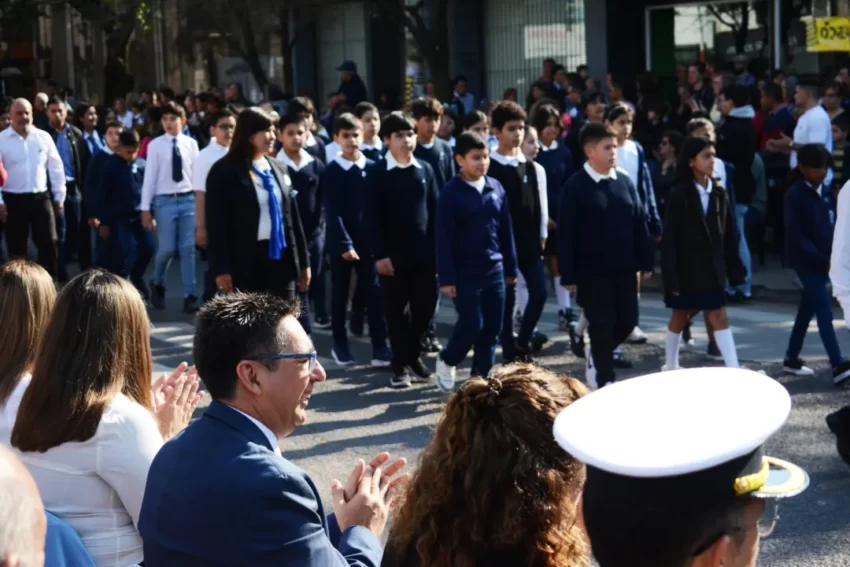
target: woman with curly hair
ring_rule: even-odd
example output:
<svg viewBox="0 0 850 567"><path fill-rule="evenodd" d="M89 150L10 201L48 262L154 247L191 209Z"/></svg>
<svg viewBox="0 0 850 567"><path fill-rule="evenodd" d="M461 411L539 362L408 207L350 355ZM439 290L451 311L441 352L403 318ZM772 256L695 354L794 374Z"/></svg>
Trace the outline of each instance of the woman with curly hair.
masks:
<svg viewBox="0 0 850 567"><path fill-rule="evenodd" d="M393 527L384 553L383 567L478 567L497 565L532 567L588 567L588 551L577 508L585 474L583 464L558 447L551 432L557 413L587 393L586 387L574 378L562 377L532 365L512 364L493 370L488 379L472 378L450 398L431 441L420 456L418 468L393 519Z"/></svg>

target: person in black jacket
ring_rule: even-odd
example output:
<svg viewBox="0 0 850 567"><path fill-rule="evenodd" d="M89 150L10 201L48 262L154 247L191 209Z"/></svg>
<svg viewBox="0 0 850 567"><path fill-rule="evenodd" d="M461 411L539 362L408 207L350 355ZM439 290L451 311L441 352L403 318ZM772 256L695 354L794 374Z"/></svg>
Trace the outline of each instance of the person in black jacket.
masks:
<svg viewBox="0 0 850 567"><path fill-rule="evenodd" d="M725 283L727 279L734 285L743 281L745 271L738 254L738 241L734 215L726 192L713 176L715 164L715 145L706 137L690 137L683 143L677 168L678 183L670 194L665 212L662 251L662 270L666 305L673 310L668 327L665 348L666 358L665 371L679 368L678 354L682 331L695 313L701 311L711 323L717 345L727 367L738 367L738 360L733 337L727 321L725 309Z"/></svg>
<svg viewBox="0 0 850 567"><path fill-rule="evenodd" d="M413 155L416 142L415 126L412 120L400 112L393 112L384 119L380 134L388 148L387 156L370 168L365 214L370 246L379 276L392 354L390 387L403 388L411 385L408 368L417 382L428 382L431 377L421 358L423 347L420 339L433 315L437 299L435 220L438 189L434 172L427 162L417 160Z"/></svg>
<svg viewBox="0 0 850 567"><path fill-rule="evenodd" d="M581 97L582 111L581 117L573 121L570 127L566 140L566 144L571 154L574 161L573 166L573 171L578 171L587 159L584 150L581 146L580 139L580 134L583 127L589 123L602 123L606 107L604 96L600 91L594 89L590 89L583 92Z"/></svg>
<svg viewBox="0 0 850 567"><path fill-rule="evenodd" d="M287 299L296 298L297 288L308 289L311 277L308 248L297 204L292 194L292 185L286 166L268 157L275 139L272 118L260 109L248 108L239 114L232 144L227 154L213 165L207 178L206 191L206 218L209 266L219 292L228 293L234 290L271 293Z"/></svg>
<svg viewBox="0 0 850 567"><path fill-rule="evenodd" d="M789 177L790 185L785 194L784 212L786 257L786 265L795 270L803 286L800 303L790 337L783 366L785 372L799 376L815 374L799 357L811 319L816 316L820 336L832 366L834 383L838 386L850 378L850 362L842 357L833 324L833 312L828 286L835 217L835 202L831 189L824 182L832 162L830 152L821 144L807 144L798 149L798 164Z"/></svg>
<svg viewBox="0 0 850 567"><path fill-rule="evenodd" d="M306 121L307 129L307 135L304 145L304 149L316 159L326 164L326 152L325 143L316 135L314 135L315 123L315 107L312 100L308 97L295 97L289 103L287 110L287 114L300 116Z"/></svg>

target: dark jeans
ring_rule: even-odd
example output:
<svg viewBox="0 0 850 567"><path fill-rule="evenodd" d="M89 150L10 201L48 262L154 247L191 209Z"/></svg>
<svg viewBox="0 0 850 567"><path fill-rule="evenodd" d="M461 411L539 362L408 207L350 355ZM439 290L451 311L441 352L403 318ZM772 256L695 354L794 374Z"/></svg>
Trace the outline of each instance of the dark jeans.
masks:
<svg viewBox="0 0 850 567"><path fill-rule="evenodd" d="M38 256L38 264L45 268L51 276L56 277L57 269L57 235L53 204L50 193L46 191L41 193L31 194L16 194L4 192L3 198L7 208L7 218L5 229L7 247L10 258L27 258L28 252L28 240L31 232L33 241L36 247Z"/></svg>
<svg viewBox="0 0 850 567"><path fill-rule="evenodd" d="M637 324L638 315L637 282L635 273L612 277L592 277L577 284L577 302L583 309L588 322L588 333L590 338L592 355L596 366L598 383L600 387L615 380L613 361L613 353L617 346L624 342Z"/></svg>
<svg viewBox="0 0 850 567"><path fill-rule="evenodd" d="M811 318L816 317L819 333L831 364L835 368L842 360L842 356L833 324L833 314L831 300L827 287L828 276L808 274L798 271L796 272L803 286L800 303L790 337L786 353L786 358L793 359L798 357L802 349Z"/></svg>
<svg viewBox="0 0 850 567"><path fill-rule="evenodd" d="M86 217L85 208L80 194L76 192L66 196L62 213L56 216L57 232L59 241L58 254L58 273L60 282L68 280L67 263L76 256L79 262L81 270L88 269L92 263L92 234Z"/></svg>
<svg viewBox="0 0 850 567"><path fill-rule="evenodd" d="M471 347L474 347L471 375L486 377L495 362L496 345L502 328L504 316L506 288L504 272L500 270L473 282L459 282L456 288L455 307L458 317L450 339L440 355L443 361L450 366L456 366L462 362Z"/></svg>
<svg viewBox="0 0 850 567"><path fill-rule="evenodd" d="M111 232L109 240L106 244L110 257L110 263L109 270L123 277L129 277L134 284L142 281L144 274L154 255L156 243L154 233L143 228L140 213L134 213L115 220L110 228Z"/></svg>
<svg viewBox="0 0 850 567"><path fill-rule="evenodd" d="M547 292L542 259L537 260L524 265L520 265L519 269L525 279L529 297L515 344L523 348L527 348L530 339L544 309L547 296ZM516 298L516 286L507 286L506 294L504 318L501 335L501 342L504 360L509 361L515 357L515 346L513 334L513 314Z"/></svg>
<svg viewBox="0 0 850 567"><path fill-rule="evenodd" d="M347 262L342 259L341 254L334 251L331 255L332 287L331 317L332 321L332 332L334 343L347 345L346 314L352 271L357 273L357 291L365 300L368 305L368 316L369 332L373 348L383 348L386 344L386 331L384 322L381 293L374 262L369 257L353 262Z"/></svg>
<svg viewBox="0 0 850 567"><path fill-rule="evenodd" d="M394 276L380 276L380 283L390 342L393 355L392 364L393 370L399 372L420 358L422 353L421 337L428 326L433 314L437 298L436 279L436 267L421 266L409 271L397 270Z"/></svg>
<svg viewBox="0 0 850 567"><path fill-rule="evenodd" d="M299 320L307 333L311 335L313 315L317 318L327 318L326 301L326 286L324 269L324 246L325 236L322 232L308 243L310 257L311 281L309 291L299 293L302 311Z"/></svg>

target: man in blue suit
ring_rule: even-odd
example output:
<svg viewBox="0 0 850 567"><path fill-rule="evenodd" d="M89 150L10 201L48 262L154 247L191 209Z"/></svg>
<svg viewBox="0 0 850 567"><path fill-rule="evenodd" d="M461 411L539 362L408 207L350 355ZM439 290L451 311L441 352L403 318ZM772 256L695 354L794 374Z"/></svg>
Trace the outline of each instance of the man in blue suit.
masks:
<svg viewBox="0 0 850 567"><path fill-rule="evenodd" d="M234 293L213 298L198 312L193 353L195 364L213 400L205 414L162 447L150 467L139 523L144 543L145 567L176 566L219 566L378 567L383 551L379 539L384 530L392 498L408 475L392 478L407 463L402 458L381 469L389 459L387 452L377 456L368 466L359 460L345 486L336 480L331 484L334 513L326 517L318 490L307 474L282 456L277 442L306 420L306 409L315 384L327 378L317 361L314 346L298 322L299 304L267 295Z"/></svg>

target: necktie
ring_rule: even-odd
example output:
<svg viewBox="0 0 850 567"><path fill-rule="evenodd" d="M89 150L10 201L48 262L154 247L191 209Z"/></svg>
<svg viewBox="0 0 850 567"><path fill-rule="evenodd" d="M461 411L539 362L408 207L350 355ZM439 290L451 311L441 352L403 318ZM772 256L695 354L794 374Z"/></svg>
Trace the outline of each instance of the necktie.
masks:
<svg viewBox="0 0 850 567"><path fill-rule="evenodd" d="M176 137L173 141L172 158L172 178L174 182L179 183L183 181L183 165L181 152L177 144L177 140Z"/></svg>
<svg viewBox="0 0 850 567"><path fill-rule="evenodd" d="M286 247L285 237L283 227L281 204L275 192L275 181L271 170L261 171L254 167L254 172L261 178L263 186L269 193L269 211L271 222L271 230L268 253L268 257L272 259L279 260L282 252Z"/></svg>

